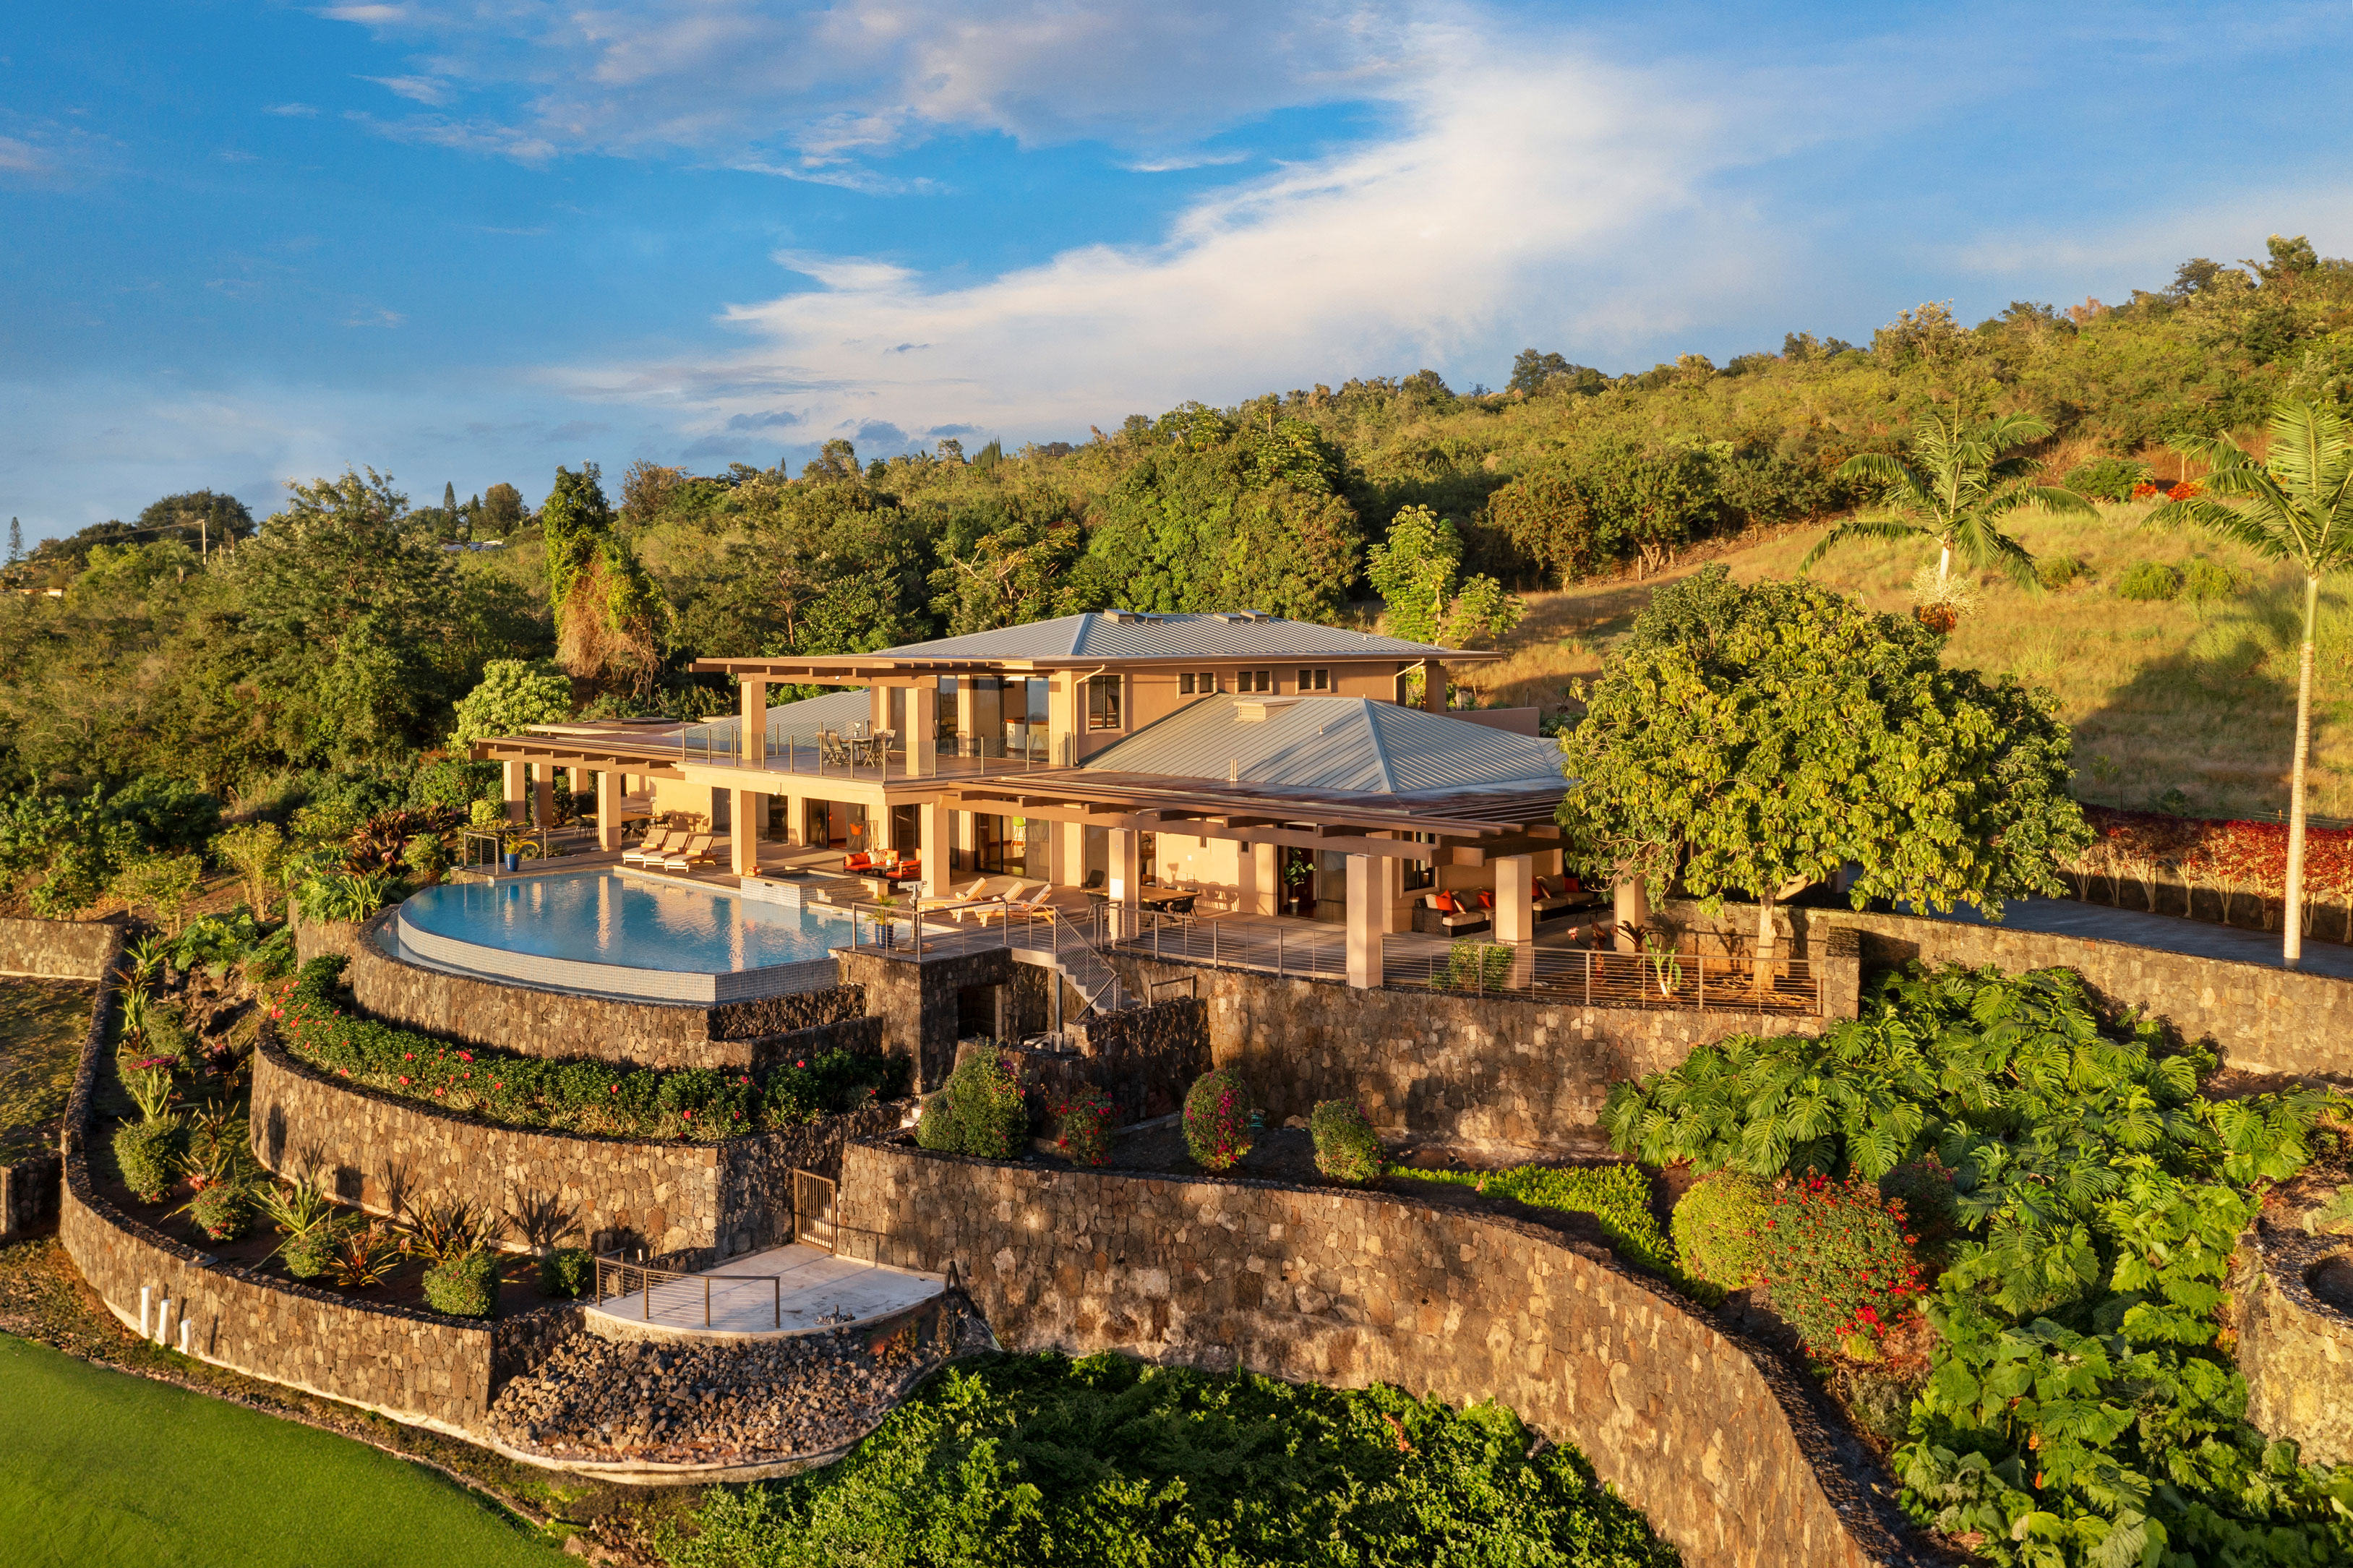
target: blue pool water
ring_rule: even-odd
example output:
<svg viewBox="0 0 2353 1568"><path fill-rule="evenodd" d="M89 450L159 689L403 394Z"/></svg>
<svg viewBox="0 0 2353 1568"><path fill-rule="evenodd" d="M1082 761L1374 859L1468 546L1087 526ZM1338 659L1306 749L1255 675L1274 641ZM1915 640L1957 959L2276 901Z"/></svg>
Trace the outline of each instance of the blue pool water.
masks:
<svg viewBox="0 0 2353 1568"><path fill-rule="evenodd" d="M826 958L831 947L848 942L847 929L803 910L741 899L724 890L653 886L605 870L518 878L493 883L443 884L420 891L400 905L402 921L420 931L459 942L544 958L653 970L720 974Z"/></svg>

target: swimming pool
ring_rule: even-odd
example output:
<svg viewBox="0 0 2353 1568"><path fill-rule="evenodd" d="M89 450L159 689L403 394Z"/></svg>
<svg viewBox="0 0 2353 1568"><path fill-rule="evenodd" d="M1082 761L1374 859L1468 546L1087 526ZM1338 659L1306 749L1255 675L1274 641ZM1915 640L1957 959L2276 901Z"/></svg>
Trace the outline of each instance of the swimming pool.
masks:
<svg viewBox="0 0 2353 1568"><path fill-rule="evenodd" d="M611 995L682 1002L722 1002L828 987L839 982L829 948L847 942L847 930L811 910L743 899L723 889L654 885L606 869L433 886L402 902L395 929L402 957L505 979Z"/></svg>

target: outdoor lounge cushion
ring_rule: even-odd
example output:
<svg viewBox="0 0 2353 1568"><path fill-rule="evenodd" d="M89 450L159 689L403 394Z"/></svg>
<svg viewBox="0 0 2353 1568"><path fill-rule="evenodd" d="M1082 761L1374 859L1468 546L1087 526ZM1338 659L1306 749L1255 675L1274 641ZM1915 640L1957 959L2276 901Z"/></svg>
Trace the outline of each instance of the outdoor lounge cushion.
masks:
<svg viewBox="0 0 2353 1568"><path fill-rule="evenodd" d="M860 872L871 868L874 863L871 855L861 852L844 856L841 869L845 874Z"/></svg>
<svg viewBox="0 0 2353 1568"><path fill-rule="evenodd" d="M1430 902L1432 908L1443 914L1452 914L1461 911L1459 906L1452 893L1441 891L1430 895Z"/></svg>
<svg viewBox="0 0 2353 1568"><path fill-rule="evenodd" d="M710 859L712 836L708 834L696 834L690 837L686 844L674 853L651 858L645 863L670 869L685 869L699 862Z"/></svg>
<svg viewBox="0 0 2353 1568"><path fill-rule="evenodd" d="M1475 894L1476 907L1482 910L1491 910L1495 907L1492 891L1482 889Z"/></svg>
<svg viewBox="0 0 2353 1568"><path fill-rule="evenodd" d="M622 858L623 864L642 863L659 858L675 839L682 840L685 836L670 829L658 829L649 834L644 841L636 848L624 853Z"/></svg>

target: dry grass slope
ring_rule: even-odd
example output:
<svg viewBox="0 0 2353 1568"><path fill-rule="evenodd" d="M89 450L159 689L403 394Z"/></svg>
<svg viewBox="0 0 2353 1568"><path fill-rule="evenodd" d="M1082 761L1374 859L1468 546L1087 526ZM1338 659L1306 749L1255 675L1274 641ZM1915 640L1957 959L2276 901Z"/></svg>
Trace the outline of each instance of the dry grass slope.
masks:
<svg viewBox="0 0 2353 1568"><path fill-rule="evenodd" d="M1948 664L2011 675L2052 691L2075 733L2076 794L2084 800L2144 808L2166 802L2200 814L2264 816L2285 810L2301 593L2293 576L2202 535L2147 532L2139 526L2147 506L2104 507L2096 519L2027 519L2016 531L2038 558L2075 557L2085 571L2065 586L2036 595L1989 576L1946 648ZM1530 617L1505 644L1513 658L1473 677L1490 702L1563 709L1569 679L1597 675L1609 645L1624 635L1658 584L1698 569L1694 558L1648 582L1614 578L1529 596ZM2353 816L2353 725L2348 725L2348 656L2353 656L2353 612L2343 584L2324 591L2316 675L2311 810L2325 816ZM1816 579L1888 612L1908 613L1913 573L1934 556L1931 546L1908 543L1856 545L1822 563ZM2243 576L2245 589L2209 603L2126 600L2115 592L2129 567L2144 559L2179 566L2200 554ZM1718 553L1741 581L1790 575L1820 531L1805 529Z"/></svg>

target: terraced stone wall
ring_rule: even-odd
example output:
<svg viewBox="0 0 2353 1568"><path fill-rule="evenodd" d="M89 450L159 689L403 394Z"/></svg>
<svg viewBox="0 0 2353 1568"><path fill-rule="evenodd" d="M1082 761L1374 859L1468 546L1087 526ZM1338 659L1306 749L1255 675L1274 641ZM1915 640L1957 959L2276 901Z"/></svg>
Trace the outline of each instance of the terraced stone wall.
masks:
<svg viewBox="0 0 2353 1568"><path fill-rule="evenodd" d="M604 1250L624 1246L666 1256L704 1259L755 1249L790 1237L793 1169L831 1173L844 1140L894 1129L904 1117L905 1102L887 1102L802 1127L708 1142L637 1141L512 1127L343 1082L292 1058L265 1034L254 1055L251 1123L257 1157L280 1173L322 1171L340 1199L380 1215L454 1198L499 1214L528 1205L549 1205L570 1219L572 1243Z"/></svg>
<svg viewBox="0 0 2353 1568"><path fill-rule="evenodd" d="M858 1142L846 1150L839 1203L844 1254L957 1277L1007 1348L1084 1354L1110 1350L1150 1360L1350 1386L1382 1381L1457 1403L1498 1399L1556 1440L1571 1442L1694 1563L1742 1568L1821 1568L1927 1563L1890 1504L1871 1491L1869 1458L1835 1425L1805 1378L1608 1258L1532 1226L1391 1196L1247 1183L1050 1170L935 1154L899 1143Z"/></svg>
<svg viewBox="0 0 2353 1568"><path fill-rule="evenodd" d="M2324 1268L2353 1276L2353 1237L2274 1230L2265 1224L2242 1238L2232 1280L2237 1359L2249 1387L2247 1419L2271 1437L2295 1440L2306 1463L2342 1465L2353 1460L2353 1315L2316 1295L2311 1284Z"/></svg>
<svg viewBox="0 0 2353 1568"><path fill-rule="evenodd" d="M97 981L105 972L125 934L120 921L58 921L16 918L0 919L0 974Z"/></svg>

